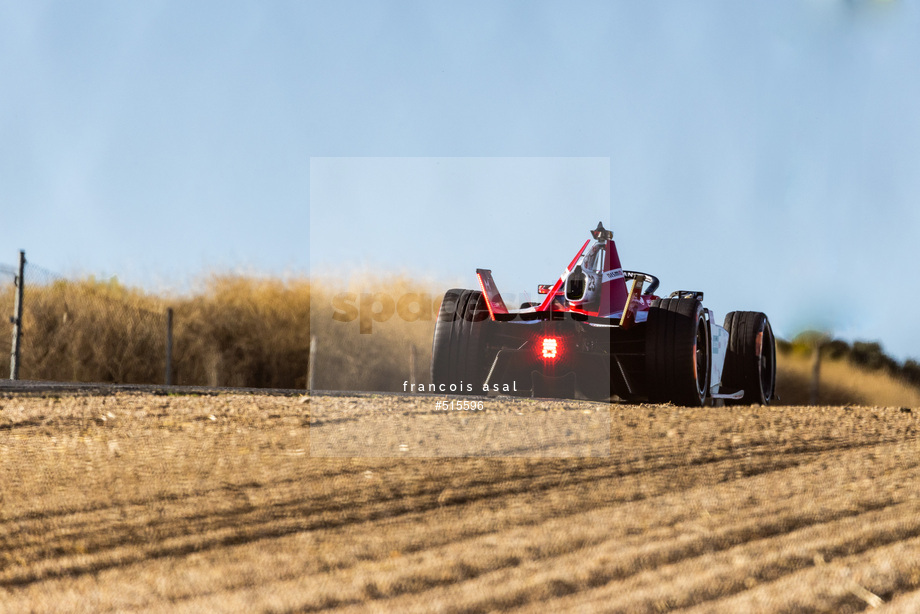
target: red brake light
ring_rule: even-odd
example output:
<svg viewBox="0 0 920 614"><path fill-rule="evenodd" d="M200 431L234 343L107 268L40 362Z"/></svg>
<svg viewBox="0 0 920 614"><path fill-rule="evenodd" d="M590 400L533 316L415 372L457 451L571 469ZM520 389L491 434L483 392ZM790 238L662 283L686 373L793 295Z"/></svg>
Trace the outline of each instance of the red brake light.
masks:
<svg viewBox="0 0 920 614"><path fill-rule="evenodd" d="M552 359L556 358L560 349L558 339L553 337L543 337L541 346L542 350L541 354L544 359Z"/></svg>

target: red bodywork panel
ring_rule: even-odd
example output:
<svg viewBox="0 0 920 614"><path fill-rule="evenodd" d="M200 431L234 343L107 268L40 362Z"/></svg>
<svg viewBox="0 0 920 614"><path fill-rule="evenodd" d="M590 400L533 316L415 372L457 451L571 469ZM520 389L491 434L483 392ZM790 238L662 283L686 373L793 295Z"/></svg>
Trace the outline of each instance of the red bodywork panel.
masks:
<svg viewBox="0 0 920 614"><path fill-rule="evenodd" d="M482 269L477 269L477 275L490 315L491 319L495 321L495 314L507 314L509 312L495 284L490 270Z"/></svg>
<svg viewBox="0 0 920 614"><path fill-rule="evenodd" d="M637 312L647 311L654 296L641 296L641 283L637 282L636 291L631 294L628 289L614 240L608 238L605 243L605 258L601 278L600 302L598 311L589 311L566 305L564 284L566 277L574 268L591 242L587 241L583 244L557 281L547 293L545 298L539 306L535 308L535 312L558 311L566 311L593 317L618 318L621 325L628 327L635 322ZM496 320L496 315L505 315L510 313L497 289L490 270L477 269L477 276L492 320Z"/></svg>
<svg viewBox="0 0 920 614"><path fill-rule="evenodd" d="M537 312L549 310L550 306L555 299L560 288L563 284L565 278L574 267L577 261L582 255L590 242L590 240L587 240L578 252L560 277L549 292L544 300L539 307L535 308Z"/></svg>
<svg viewBox="0 0 920 614"><path fill-rule="evenodd" d="M569 311L591 316L608 317L613 314L622 312L625 306L628 294L627 286L614 240L607 240L605 247L605 260L602 273L601 294L601 302L598 312L588 311L577 308L565 306L564 301L562 305L553 307L554 310ZM550 306L557 296L562 296L564 292L563 286L565 278L572 270L590 242L590 240L584 244L552 288L543 302L536 310L541 311L549 310Z"/></svg>
<svg viewBox="0 0 920 614"><path fill-rule="evenodd" d="M625 279L614 241L610 239L606 243L605 261L602 276L602 284L601 303L597 316L608 317L615 313L622 313L626 305L628 292Z"/></svg>

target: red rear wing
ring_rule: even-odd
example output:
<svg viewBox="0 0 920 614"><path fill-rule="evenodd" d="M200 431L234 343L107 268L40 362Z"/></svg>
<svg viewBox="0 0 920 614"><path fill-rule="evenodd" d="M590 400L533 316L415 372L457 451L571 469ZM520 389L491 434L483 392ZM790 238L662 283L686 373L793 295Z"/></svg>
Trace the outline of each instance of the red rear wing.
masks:
<svg viewBox="0 0 920 614"><path fill-rule="evenodd" d="M508 310L498 290L492 277L491 270L481 269L477 269L477 275L484 298L492 320L495 320L495 314L509 314Z"/></svg>

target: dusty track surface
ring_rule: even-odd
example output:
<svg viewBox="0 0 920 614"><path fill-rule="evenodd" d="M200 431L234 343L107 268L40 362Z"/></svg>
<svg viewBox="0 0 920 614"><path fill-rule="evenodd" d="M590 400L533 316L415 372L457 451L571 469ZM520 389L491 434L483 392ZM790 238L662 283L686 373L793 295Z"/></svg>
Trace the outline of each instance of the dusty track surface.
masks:
<svg viewBox="0 0 920 614"><path fill-rule="evenodd" d="M57 611L485 612L495 610L523 612L854 612L882 604L881 612L914 612L920 604L920 446L917 413L895 408L683 408L486 399L483 412L461 416L474 426L491 412L556 418L610 411L609 456L546 458L517 440L511 458L411 458L409 445L386 458L334 458L311 456L311 412L341 413L345 421L356 419L356 409L437 420L460 420L460 414L436 413L431 396L312 397L251 395L157 396L127 391L99 396L44 391L0 397L0 612ZM314 423L314 438L335 421Z"/></svg>

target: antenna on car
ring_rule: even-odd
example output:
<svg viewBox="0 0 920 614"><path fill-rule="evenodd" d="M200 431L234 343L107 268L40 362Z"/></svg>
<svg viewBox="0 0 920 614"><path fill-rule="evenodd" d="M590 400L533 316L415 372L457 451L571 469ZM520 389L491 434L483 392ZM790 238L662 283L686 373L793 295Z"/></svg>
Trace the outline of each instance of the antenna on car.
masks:
<svg viewBox="0 0 920 614"><path fill-rule="evenodd" d="M604 240L612 240L613 236L613 232L605 229L603 226L602 222L599 221L597 228L591 232L591 234L595 240L599 241Z"/></svg>

